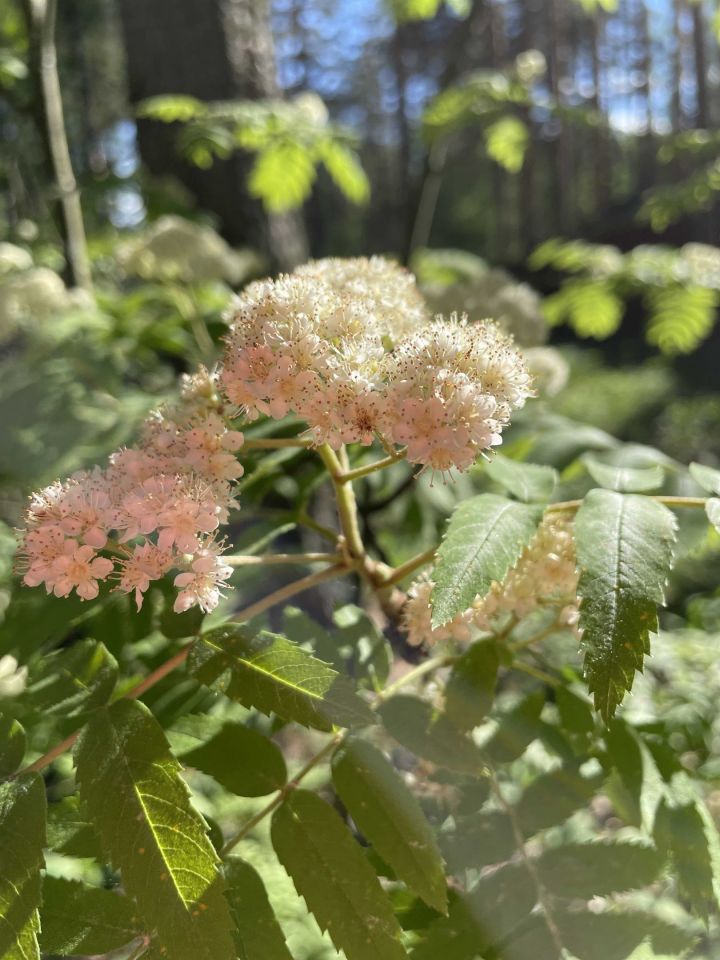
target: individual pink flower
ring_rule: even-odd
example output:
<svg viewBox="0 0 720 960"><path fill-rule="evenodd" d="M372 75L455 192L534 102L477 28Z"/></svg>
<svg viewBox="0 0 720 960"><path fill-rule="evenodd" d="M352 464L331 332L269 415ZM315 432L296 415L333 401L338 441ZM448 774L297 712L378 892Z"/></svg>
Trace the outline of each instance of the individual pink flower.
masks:
<svg viewBox="0 0 720 960"><path fill-rule="evenodd" d="M168 551L163 551L150 541L136 547L130 557L121 561L119 590L129 593L134 591L135 599L138 611L142 608L143 595L149 588L151 581L158 580L168 571L173 564L173 555Z"/></svg>
<svg viewBox="0 0 720 960"><path fill-rule="evenodd" d="M181 613L196 605L207 613L217 606L222 595L221 589L232 573L232 567L223 562L221 557L211 548L205 548L198 552L189 570L177 575L174 581L176 587L181 588L174 605L175 612Z"/></svg>
<svg viewBox="0 0 720 960"><path fill-rule="evenodd" d="M98 557L92 547L86 544L81 546L74 540L66 540L63 546L63 553L54 561L52 573L54 580L52 584L52 592L59 597L67 596L74 587L79 597L84 600L94 599L99 593L98 581L106 579L113 569L113 562L106 558Z"/></svg>

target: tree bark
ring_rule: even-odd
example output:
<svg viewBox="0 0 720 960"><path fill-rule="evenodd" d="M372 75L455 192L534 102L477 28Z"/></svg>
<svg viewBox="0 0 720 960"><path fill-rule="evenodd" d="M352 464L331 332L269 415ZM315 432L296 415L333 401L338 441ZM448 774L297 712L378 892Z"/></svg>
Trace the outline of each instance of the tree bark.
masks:
<svg viewBox="0 0 720 960"><path fill-rule="evenodd" d="M265 3L254 0L119 0L126 48L130 98L133 104L149 97L167 94L186 94L205 101L279 97L273 43ZM142 119L138 124L138 138L142 159L153 174L174 176L188 188L200 206L218 215L222 232L230 242L249 244L267 252L276 266L287 270L307 257L305 233L299 213L270 215L247 192L246 184L251 158L236 153L226 161L216 161L211 170L199 170L179 157L176 147L177 128Z"/></svg>

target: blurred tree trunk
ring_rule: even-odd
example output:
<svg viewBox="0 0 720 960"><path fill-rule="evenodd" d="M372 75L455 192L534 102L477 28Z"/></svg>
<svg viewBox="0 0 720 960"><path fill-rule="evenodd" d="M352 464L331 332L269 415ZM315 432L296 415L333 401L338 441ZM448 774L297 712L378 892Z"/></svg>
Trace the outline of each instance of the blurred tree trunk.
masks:
<svg viewBox="0 0 720 960"><path fill-rule="evenodd" d="M134 104L148 97L166 94L186 94L205 100L255 99L281 96L276 76L273 41L266 6L262 0L119 0L126 48L130 98ZM200 206L218 215L223 233L230 242L249 244L265 251L279 268L290 268L305 259L307 252L304 228L299 214L268 215L248 194L246 184L251 158L237 154L225 161L216 161L211 170L200 170L183 161L176 151L177 128L142 119L138 124L138 139L142 158L153 175L173 175L189 189Z"/></svg>
<svg viewBox="0 0 720 960"><path fill-rule="evenodd" d="M707 128L709 124L709 102L707 76L707 64L705 40L705 33L704 12L702 4L694 3L691 7L693 22L693 41L695 65L696 97L696 116L695 120L698 127Z"/></svg>

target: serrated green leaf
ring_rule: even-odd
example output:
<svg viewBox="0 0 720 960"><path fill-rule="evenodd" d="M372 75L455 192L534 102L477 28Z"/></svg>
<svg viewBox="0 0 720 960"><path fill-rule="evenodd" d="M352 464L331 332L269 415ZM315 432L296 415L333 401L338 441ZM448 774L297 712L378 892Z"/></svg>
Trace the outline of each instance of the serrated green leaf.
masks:
<svg viewBox="0 0 720 960"><path fill-rule="evenodd" d="M660 464L642 468L607 464L589 455L585 455L582 459L583 463L593 480L601 486L615 491L631 493L644 492L659 489L664 481L664 472Z"/></svg>
<svg viewBox="0 0 720 960"><path fill-rule="evenodd" d="M477 642L466 651L455 664L445 687L445 711L449 719L461 730L470 730L479 724L485 717L492 706L500 661L497 645L493 639L485 639Z"/></svg>
<svg viewBox="0 0 720 960"><path fill-rule="evenodd" d="M322 929L327 930L336 947L344 952L348 960L402 960L406 954L400 942L401 932L391 906L372 868L336 812L320 798L304 790L297 790L291 794L273 816L271 831L273 845L279 858Z"/></svg>
<svg viewBox="0 0 720 960"><path fill-rule="evenodd" d="M251 171L248 181L248 189L251 195L261 200L268 211L275 213L285 212L299 207L309 196L316 176L315 166L312 154L303 144L290 140L282 140L270 144L259 153Z"/></svg>
<svg viewBox="0 0 720 960"><path fill-rule="evenodd" d="M595 728L595 720L590 703L564 686L560 686L556 691L556 703L563 728L569 733L581 735L589 735L593 733Z"/></svg>
<svg viewBox="0 0 720 960"><path fill-rule="evenodd" d="M0 957L4 960L40 960L38 943L39 923L38 908L40 903L41 885L42 851L45 844L46 814L46 802L44 784L39 776L31 775L0 784Z"/></svg>
<svg viewBox="0 0 720 960"><path fill-rule="evenodd" d="M708 492L714 494L720 494L720 471L702 464L694 462L689 465L689 472L698 485Z"/></svg>
<svg viewBox="0 0 720 960"><path fill-rule="evenodd" d="M502 941L517 927L527 919L537 899L537 893L531 877L523 864L507 864L481 878L470 894L462 894L453 900L447 917L436 920L420 935L420 939L412 954L412 960L472 960L487 956L507 958L505 952L495 953L490 946ZM506 960L516 960L511 953Z"/></svg>
<svg viewBox="0 0 720 960"><path fill-rule="evenodd" d="M710 910L716 908L717 904L713 882L713 864L703 818L695 801L686 804L672 805L664 798L659 805L655 821L654 838L659 848L667 852L673 862L673 874L676 879L680 896L690 901L694 911L707 922Z"/></svg>
<svg viewBox="0 0 720 960"><path fill-rule="evenodd" d="M172 755L161 728L145 706L134 700L121 700L96 712L84 729L74 750L81 799L99 833L104 848L112 864L121 870L123 887L136 901L147 930L157 930L159 941L173 960L232 960L234 956L230 915L223 893L223 882L218 870L218 860L201 818L191 805L187 789L180 776L180 766Z"/></svg>
<svg viewBox="0 0 720 960"><path fill-rule="evenodd" d="M522 167L530 138L528 128L519 118L511 116L504 116L487 127L485 131L486 149L489 157L502 167L511 173L518 173Z"/></svg>
<svg viewBox="0 0 720 960"><path fill-rule="evenodd" d="M227 896L235 926L235 939L239 960L292 960L284 935L271 906L261 877L251 865L236 857L230 857L225 864L224 870L227 883Z"/></svg>
<svg viewBox="0 0 720 960"><path fill-rule="evenodd" d="M455 829L441 834L439 840L443 855L449 866L449 872L455 874L467 869L479 869L484 866L504 861L511 858L516 849L515 839L510 819L504 812L492 810L460 819L455 825Z"/></svg>
<svg viewBox="0 0 720 960"><path fill-rule="evenodd" d="M333 181L346 198L355 204L360 205L367 203L370 195L370 182L355 153L344 144L337 140L327 139L318 143L318 153L322 162Z"/></svg>
<svg viewBox="0 0 720 960"><path fill-rule="evenodd" d="M648 885L653 882L663 866L664 858L655 847L639 843L601 841L590 843L571 843L546 850L535 862L535 868L542 883L548 891L559 897L590 899L594 896L602 896Z"/></svg>
<svg viewBox="0 0 720 960"><path fill-rule="evenodd" d="M101 855L99 840L92 826L79 810L78 797L70 796L57 803L50 804L48 808L47 843L52 851L71 857L100 859Z"/></svg>
<svg viewBox="0 0 720 960"><path fill-rule="evenodd" d="M580 573L578 588L586 680L596 707L606 721L613 715L625 692L631 689L635 672L642 670L644 657L649 651L649 635L657 630L657 605L664 603L664 587L671 568L677 524L672 513L663 505L645 497L596 489L588 494L578 512L574 527Z"/></svg>
<svg viewBox="0 0 720 960"><path fill-rule="evenodd" d="M43 952L47 954L103 954L129 943L142 933L138 911L133 901L116 891L90 887L76 881L46 876L42 886L41 931L40 941Z"/></svg>
<svg viewBox="0 0 720 960"><path fill-rule="evenodd" d="M585 807L602 782L602 776L586 777L579 772L579 764L571 764L539 775L525 789L514 807L517 821L524 836L529 837L540 831L562 823L580 808Z"/></svg>
<svg viewBox="0 0 720 960"><path fill-rule="evenodd" d="M368 742L356 738L346 741L335 753L332 760L333 782L340 797L359 829L401 880L432 907L442 913L447 911L447 892L441 856L430 827L417 800L384 755Z"/></svg>
<svg viewBox="0 0 720 960"><path fill-rule="evenodd" d="M549 466L513 460L496 453L491 461L483 468L490 478L502 486L519 500L529 503L547 503L550 498L557 483L558 475L556 470Z"/></svg>
<svg viewBox="0 0 720 960"><path fill-rule="evenodd" d="M609 724L604 736L614 775L608 781L606 789L620 816L628 823L643 829L648 835L652 834L656 810L664 791L663 781L651 753L629 725L617 717Z"/></svg>
<svg viewBox="0 0 720 960"><path fill-rule="evenodd" d="M447 769L466 774L479 774L483 767L483 758L474 743L443 714L433 710L430 704L414 696L402 695L392 697L379 708L378 712L387 731L403 746L418 756Z"/></svg>
<svg viewBox="0 0 720 960"><path fill-rule="evenodd" d="M691 946L695 938L691 932L661 919L652 914L638 911L593 913L582 911L566 912L556 909L553 916L560 940L571 955L586 960L626 960L639 944L648 938L656 952L678 958ZM543 917L535 917L520 927L515 935L503 944L502 960L560 960L559 953Z"/></svg>
<svg viewBox="0 0 720 960"><path fill-rule="evenodd" d="M138 104L136 110L138 117L154 119L164 123L185 122L203 115L207 112L207 105L192 96L176 94L152 97L145 99Z"/></svg>
<svg viewBox="0 0 720 960"><path fill-rule="evenodd" d="M228 697L267 714L274 713L283 718L328 732L335 725L349 727L374 723L374 716L367 704L357 696L350 681L328 665L316 659L282 636L265 631L250 636L241 626L220 627L203 635L193 645L189 658L189 669L200 682L220 690Z"/></svg>
<svg viewBox="0 0 720 960"><path fill-rule="evenodd" d="M10 776L18 769L24 757L26 746L26 736L22 725L16 720L8 715L0 714L0 779Z"/></svg>
<svg viewBox="0 0 720 960"><path fill-rule="evenodd" d="M22 699L35 710L50 715L76 716L106 703L111 697L115 687L118 671L117 663L102 643L89 639L76 642L70 647L44 657L39 672L30 676L30 682Z"/></svg>
<svg viewBox="0 0 720 960"><path fill-rule="evenodd" d="M537 691L524 698L500 716L496 730L481 746L482 753L494 763L509 763L521 756L532 741L541 734L540 716L545 703L545 694L541 691Z"/></svg>
<svg viewBox="0 0 720 960"><path fill-rule="evenodd" d="M281 788L286 783L287 771L283 756L277 745L257 731L236 723L218 721L215 717L204 715L191 715L179 719L168 733L169 742L175 754L184 766L193 767L212 777L230 792L247 797L263 796Z"/></svg>
<svg viewBox="0 0 720 960"><path fill-rule="evenodd" d="M492 494L481 494L460 504L451 517L449 525L438 551L433 577L435 584L432 595L433 626L438 627L447 623L457 614L469 608L477 596L485 596L494 581L502 581L510 568L515 564L535 533L542 516L542 506L520 503Z"/></svg>
<svg viewBox="0 0 720 960"><path fill-rule="evenodd" d="M377 690L384 685L389 675L393 660L392 650L384 635L361 608L353 604L347 604L334 612L333 619L338 629L335 633L341 652L346 659L349 673L358 683L365 679L366 685Z"/></svg>

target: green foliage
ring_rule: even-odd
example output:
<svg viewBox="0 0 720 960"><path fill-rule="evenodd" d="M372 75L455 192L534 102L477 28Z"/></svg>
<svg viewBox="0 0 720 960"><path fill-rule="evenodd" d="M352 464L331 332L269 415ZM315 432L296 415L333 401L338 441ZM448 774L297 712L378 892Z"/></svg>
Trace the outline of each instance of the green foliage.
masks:
<svg viewBox="0 0 720 960"><path fill-rule="evenodd" d="M324 167L339 190L352 203L365 204L369 197L369 181L352 146L349 133L329 123L325 105L315 94L305 93L290 102L268 100L204 103L191 98L177 95L159 96L142 101L138 115L166 123L180 122L185 124L179 138L179 148L190 162L203 169L211 167L215 159L225 159L234 151L240 149L257 155L249 176L248 185L250 194L261 200L268 211L278 213L298 208L309 197L320 166Z"/></svg>
<svg viewBox="0 0 720 960"><path fill-rule="evenodd" d="M492 123L485 131L485 139L488 156L505 169L511 173L518 173L522 167L530 139L528 130L525 124L516 117L506 116Z"/></svg>
<svg viewBox="0 0 720 960"><path fill-rule="evenodd" d="M642 670L644 657L649 651L649 634L657 630L657 604L664 603L664 588L671 567L676 526L673 514L665 507L648 499L608 491L594 490L587 495L577 516L575 530L580 577L578 588L586 678L597 708L606 720L613 716L626 691L632 688L635 671Z"/></svg>
<svg viewBox="0 0 720 960"><path fill-rule="evenodd" d="M39 960L40 956L37 937L40 929L38 910L40 903L41 877L40 871L43 865L43 848L45 844L46 799L42 780L34 774L0 784L0 956L5 960Z"/></svg>
<svg viewBox="0 0 720 960"><path fill-rule="evenodd" d="M662 486L665 476L663 468L658 464L647 467L635 467L618 464L606 464L592 455L583 456L583 463L593 480L601 486L619 492L628 493L647 492L656 490Z"/></svg>
<svg viewBox="0 0 720 960"><path fill-rule="evenodd" d="M226 789L240 796L263 796L283 787L286 781L287 773L282 753L274 743L260 733L239 723L232 723L216 717L201 714L181 717L168 732L168 739L175 755L187 767L195 768L212 777Z"/></svg>
<svg viewBox="0 0 720 960"><path fill-rule="evenodd" d="M22 725L15 719L8 715L0 714L0 778L5 778L14 773L21 764L26 748L26 736Z"/></svg>
<svg viewBox="0 0 720 960"><path fill-rule="evenodd" d="M205 634L195 642L189 660L190 671L203 683L221 690L225 695L244 704L320 730L330 730L334 723L344 727L373 723L373 716L366 704L357 696L349 680L331 667L304 652L282 636L263 631L253 635L247 628L230 625Z"/></svg>
<svg viewBox="0 0 720 960"><path fill-rule="evenodd" d="M518 503L492 494L482 494L459 505L453 514L439 549L434 575L435 585L432 598L433 624L439 626L448 622L457 614L469 607L477 596L484 597L494 581L501 581L533 537L542 515L542 508L533 504Z"/></svg>
<svg viewBox="0 0 720 960"><path fill-rule="evenodd" d="M471 729L479 724L485 717L493 704L501 655L493 638L475 642L454 665L445 688L445 710L448 718L460 729Z"/></svg>
<svg viewBox="0 0 720 960"><path fill-rule="evenodd" d="M33 711L48 714L56 713L65 717L76 717L106 703L111 697L115 687L118 671L117 662L102 644L94 640L81 640L65 650L60 650L43 659L37 672L32 674L26 691L21 701Z"/></svg>
<svg viewBox="0 0 720 960"><path fill-rule="evenodd" d="M111 862L122 871L124 887L133 898L148 931L157 930L159 943L173 958L207 958L232 960L233 952L230 915L224 898L217 858L208 839L204 822L189 802L188 792L179 775L181 765L173 758L163 732L146 707L126 699L96 712L84 730L75 752L81 799L99 832L103 848Z"/></svg>
<svg viewBox="0 0 720 960"><path fill-rule="evenodd" d="M261 878L252 866L239 858L233 856L225 863L224 872L227 884L227 895L235 927L235 941L239 960L253 960L261 957L265 960L292 960L284 935L270 904Z"/></svg>
<svg viewBox="0 0 720 960"><path fill-rule="evenodd" d="M407 885L430 906L441 912L447 911L447 895L443 864L432 832L417 801L384 755L368 742L355 738L345 742L333 756L333 782L342 801L359 829L378 853Z"/></svg>
<svg viewBox="0 0 720 960"><path fill-rule="evenodd" d="M134 902L120 892L90 887L76 881L46 876L42 888L42 928L40 940L43 952L47 954L103 954L121 947L135 939L142 931L138 924L138 912Z"/></svg>
<svg viewBox="0 0 720 960"><path fill-rule="evenodd" d="M564 280L558 292L546 298L543 306L547 320L552 325L567 323L581 336L602 340L618 331L624 311L624 303L631 298L641 298L648 319L646 333L647 341L669 355L691 353L708 337L715 325L720 298L720 264L716 248L697 243L689 243L678 250L660 246L639 246L624 255L616 247L552 239L540 245L530 257L530 265L534 270L547 267L577 275Z"/></svg>
<svg viewBox="0 0 720 960"><path fill-rule="evenodd" d="M558 473L552 467L512 460L500 454L496 453L484 469L487 475L502 486L518 500L528 503L548 503L558 481Z"/></svg>
<svg viewBox="0 0 720 960"><path fill-rule="evenodd" d="M387 899L373 870L336 812L321 799L305 790L298 790L291 794L273 816L272 827L273 844L280 860L323 929L327 930L338 949L343 950L348 960L398 960L406 955L400 943L400 928Z"/></svg>
<svg viewBox="0 0 720 960"><path fill-rule="evenodd" d="M569 844L548 849L539 857L536 867L543 886L554 895L570 899L590 899L594 896L603 896L651 884L663 866L664 858L651 846L638 843L598 842L590 844Z"/></svg>
<svg viewBox="0 0 720 960"><path fill-rule="evenodd" d="M472 741L443 714L435 711L429 703L413 696L404 695L391 698L380 707L379 713L386 729L397 741L413 753L437 765L459 773L478 774L482 767L482 756Z"/></svg>

